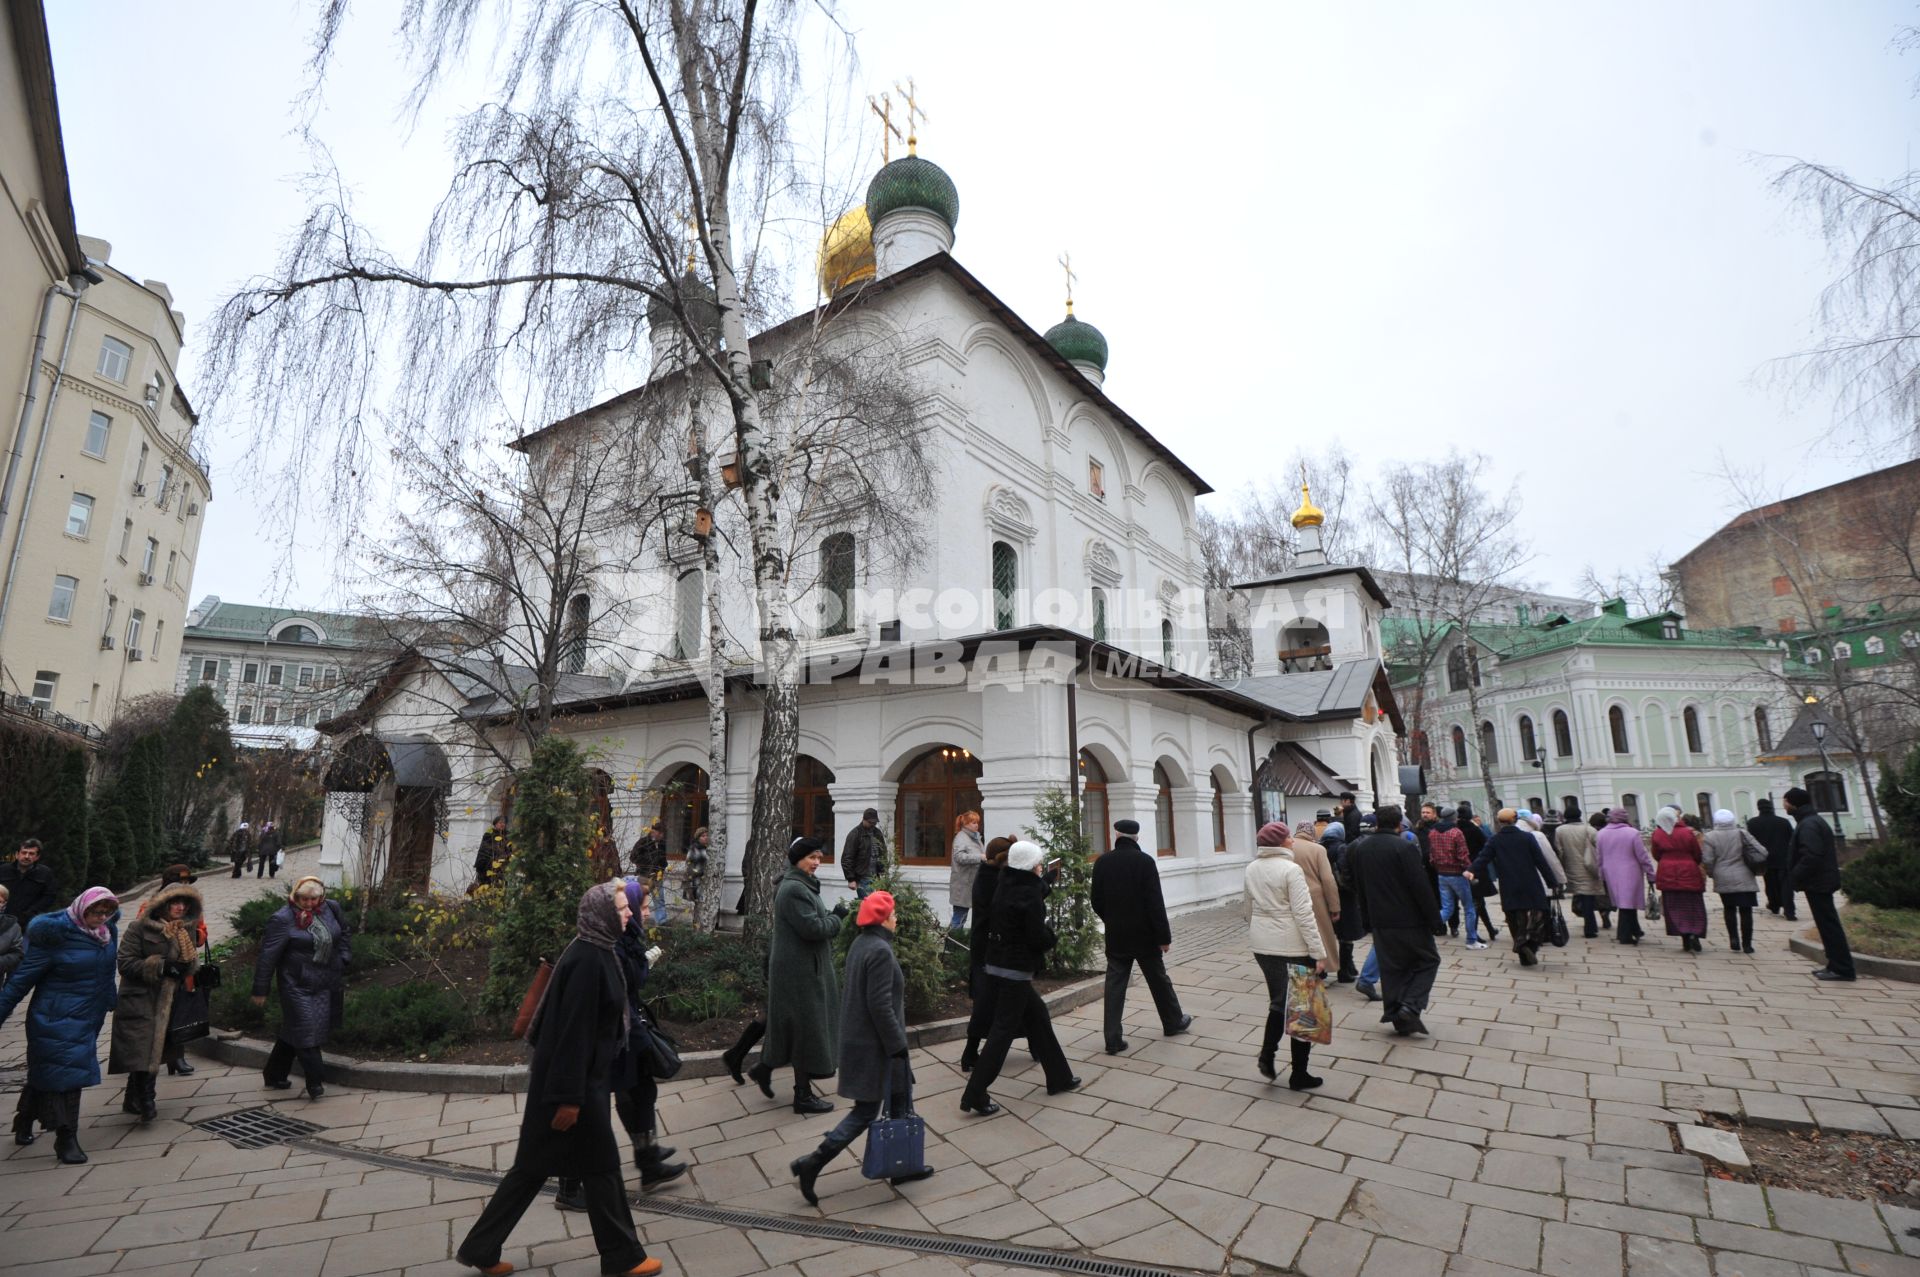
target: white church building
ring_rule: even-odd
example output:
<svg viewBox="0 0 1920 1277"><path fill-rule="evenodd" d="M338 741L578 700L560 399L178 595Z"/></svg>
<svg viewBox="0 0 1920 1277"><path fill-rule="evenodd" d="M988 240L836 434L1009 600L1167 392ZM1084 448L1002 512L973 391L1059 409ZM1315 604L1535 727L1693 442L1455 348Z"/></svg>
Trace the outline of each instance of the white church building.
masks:
<svg viewBox="0 0 1920 1277"><path fill-rule="evenodd" d="M833 851L867 807L878 809L890 849L940 910L946 906L949 849L960 813L981 810L986 838L1023 832L1043 791L1078 787L1095 849L1109 845L1113 820L1137 819L1173 907L1193 907L1238 895L1262 820L1308 818L1348 790L1365 803L1395 801L1402 726L1384 667L1379 623L1389 601L1366 569L1329 564L1319 550L1321 514L1302 490L1299 567L1234 590L1254 641L1251 672L1226 679L1213 670L1194 503L1211 488L1169 446L1104 393L1107 340L1072 313L1044 333L1016 314L952 255L959 196L939 167L913 154L886 164L822 250L826 306L753 337L752 355L777 367L792 344L821 334L884 332L920 386L939 508L926 512L927 544L901 569L836 523L831 501L796 517L837 617L806 638L792 832L822 836ZM330 775L321 865L334 880L389 876L417 889L462 890L483 829L507 799L501 772L475 744L476 733L501 732L485 695L424 664L395 670L357 710L325 724L339 759ZM675 854L708 819L708 706L698 675L705 635L697 548L668 541L623 586L641 600L618 635L584 635L576 670L560 680L556 727L593 754L613 839L623 851L658 816ZM730 691L729 906L738 894L738 863L750 817L761 708L741 652L742 686ZM542 429L519 447L613 421L640 389ZM675 318L664 306L654 317L654 382L691 374L672 357ZM727 632L753 636L751 589ZM842 875L827 867L821 881L837 893Z"/></svg>

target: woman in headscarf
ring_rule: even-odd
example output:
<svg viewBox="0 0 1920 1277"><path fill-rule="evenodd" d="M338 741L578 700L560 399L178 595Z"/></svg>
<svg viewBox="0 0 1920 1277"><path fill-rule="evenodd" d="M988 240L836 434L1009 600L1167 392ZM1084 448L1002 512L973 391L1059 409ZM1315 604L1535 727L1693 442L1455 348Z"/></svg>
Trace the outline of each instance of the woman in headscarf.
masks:
<svg viewBox="0 0 1920 1277"><path fill-rule="evenodd" d="M837 1068L839 992L832 951L832 939L839 931L845 906L838 915L822 904L816 871L822 859L822 845L816 838L795 838L788 851L790 866L775 892L767 990L767 1033L760 1060L751 1073L764 1092L770 1094L773 1070L791 1065L795 1074L793 1112L812 1116L833 1110L833 1104L813 1091L811 1081L832 1076Z"/></svg>
<svg viewBox="0 0 1920 1277"><path fill-rule="evenodd" d="M661 1271L661 1261L648 1257L635 1231L625 1191L610 1106L616 1059L628 1046L632 1012L627 977L617 951L633 911L622 883L596 884L582 896L577 913L577 934L555 963L527 1036L533 1047L527 1098L514 1163L455 1253L456 1261L494 1277L514 1271L499 1255L510 1234L550 1177L578 1177L602 1272L648 1277Z"/></svg>
<svg viewBox="0 0 1920 1277"><path fill-rule="evenodd" d="M170 1063L177 1052L169 1037L176 1008L189 1000L180 995L200 965L198 936L202 902L198 892L184 883L172 883L161 888L127 929L116 960L121 980L114 1020L108 1072L129 1074L122 1109L147 1123L157 1117L157 1075L162 1063Z"/></svg>
<svg viewBox="0 0 1920 1277"><path fill-rule="evenodd" d="M1637 944L1644 934L1637 915L1646 907L1648 886L1657 870L1626 807L1617 807L1608 812L1606 825L1596 836L1596 861L1608 895L1617 910L1616 939L1618 943Z"/></svg>
<svg viewBox="0 0 1920 1277"><path fill-rule="evenodd" d="M26 957L0 992L0 1024L30 992L33 996L26 1022L27 1078L14 1119L15 1143L27 1146L35 1141L34 1123L56 1132L55 1150L60 1162L72 1165L88 1161L77 1139L82 1089L101 1081L96 1042L107 1013L114 1007L119 905L112 891L97 885L79 894L65 910L39 915L28 924Z"/></svg>
<svg viewBox="0 0 1920 1277"><path fill-rule="evenodd" d="M1735 952L1752 954L1753 912L1758 902L1759 882L1755 871L1764 869L1768 859L1768 849L1745 829L1740 827L1733 811L1719 808L1713 814L1714 828L1702 836L1702 868L1711 878L1722 904L1730 948Z"/></svg>
<svg viewBox="0 0 1920 1277"><path fill-rule="evenodd" d="M264 1086L278 1091L291 1088L290 1069L297 1056L301 1064L310 1100L324 1096L324 1061L321 1050L342 1014L345 967L351 959L350 938L340 907L325 897L325 885L316 877L299 878L289 894L288 903L270 917L255 966L252 1003L261 1007L277 972L282 1023L264 1068Z"/></svg>
<svg viewBox="0 0 1920 1277"><path fill-rule="evenodd" d="M1316 976L1325 976L1328 949L1322 931L1329 926L1325 905L1317 900L1308 876L1292 850L1293 839L1284 825L1273 821L1258 830L1256 857L1245 870L1245 908L1249 923L1252 950L1268 987L1269 1006L1256 1068L1269 1082L1277 1078L1276 1057L1279 1040L1283 1034L1291 967L1311 967ZM1301 1091L1319 1086L1324 1080L1307 1072L1312 1043L1292 1037L1289 1088Z"/></svg>
<svg viewBox="0 0 1920 1277"><path fill-rule="evenodd" d="M1700 953L1707 920L1704 902L1705 886L1700 841L1693 829L1682 821L1677 807L1661 807L1656 817L1656 829L1652 836L1651 854L1656 864L1655 886L1660 892L1667 934L1681 936L1685 952Z"/></svg>
<svg viewBox="0 0 1920 1277"><path fill-rule="evenodd" d="M1536 966L1540 947L1550 939L1549 895L1564 886L1561 869L1540 838L1515 809L1502 808L1495 814L1496 831L1476 857L1466 877L1475 885L1491 876L1497 888L1513 946L1522 966Z"/></svg>
<svg viewBox="0 0 1920 1277"><path fill-rule="evenodd" d="M789 1164L808 1203L818 1205L815 1183L823 1168L871 1127L885 1101L891 1117L910 1112L913 1076L910 1066L904 1007L904 974L892 948L897 922L894 897L887 891L873 891L863 898L855 921L860 930L848 952L840 1024L838 1094L853 1101L852 1108L815 1150ZM896 1185L932 1176L933 1167L924 1165L889 1182Z"/></svg>

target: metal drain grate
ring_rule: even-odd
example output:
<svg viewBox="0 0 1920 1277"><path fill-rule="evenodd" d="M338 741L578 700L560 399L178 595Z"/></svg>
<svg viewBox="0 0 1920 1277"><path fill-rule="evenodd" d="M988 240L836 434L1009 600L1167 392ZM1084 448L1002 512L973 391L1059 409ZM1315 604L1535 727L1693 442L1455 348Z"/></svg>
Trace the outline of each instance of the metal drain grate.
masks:
<svg viewBox="0 0 1920 1277"><path fill-rule="evenodd" d="M193 1123L195 1127L211 1132L241 1148L262 1148L282 1144L313 1135L325 1128L320 1125L288 1117L269 1107L264 1106L241 1110Z"/></svg>
<svg viewBox="0 0 1920 1277"><path fill-rule="evenodd" d="M729 1208L665 1194L642 1195L633 1200L634 1210L746 1229L879 1246L947 1256L971 1262L984 1262L1092 1277L1188 1277L1177 1271L1121 1261L1093 1258L1035 1247L1029 1247ZM394 1169L479 1184L498 1184L502 1177L497 1173L303 1138L297 1143L302 1150Z"/></svg>

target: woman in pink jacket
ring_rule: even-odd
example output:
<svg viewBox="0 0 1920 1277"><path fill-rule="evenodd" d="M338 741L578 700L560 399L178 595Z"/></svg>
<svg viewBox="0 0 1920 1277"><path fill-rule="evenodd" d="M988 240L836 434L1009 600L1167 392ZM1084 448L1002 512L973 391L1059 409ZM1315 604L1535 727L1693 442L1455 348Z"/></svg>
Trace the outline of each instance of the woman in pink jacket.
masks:
<svg viewBox="0 0 1920 1277"><path fill-rule="evenodd" d="M1639 922L1639 912L1646 907L1648 883L1656 874L1656 867L1626 808L1615 808L1609 813L1607 825L1597 834L1595 855L1599 871L1618 913L1616 938L1619 943L1637 944L1644 934Z"/></svg>

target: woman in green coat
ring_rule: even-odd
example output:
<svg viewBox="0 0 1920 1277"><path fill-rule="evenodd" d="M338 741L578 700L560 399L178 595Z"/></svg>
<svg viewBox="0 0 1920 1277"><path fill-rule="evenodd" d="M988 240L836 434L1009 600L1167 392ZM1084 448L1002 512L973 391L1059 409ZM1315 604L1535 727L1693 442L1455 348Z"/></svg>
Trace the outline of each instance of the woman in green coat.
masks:
<svg viewBox="0 0 1920 1277"><path fill-rule="evenodd" d="M767 1031L760 1062L752 1072L765 1090L769 1088L772 1070L791 1065L795 1075L794 1112L809 1115L831 1111L833 1104L815 1093L810 1082L833 1075L837 1069L840 997L831 944L843 919L822 904L816 871L821 861L822 843L812 838L795 838L788 851L790 868L780 881L774 899L768 982Z"/></svg>

